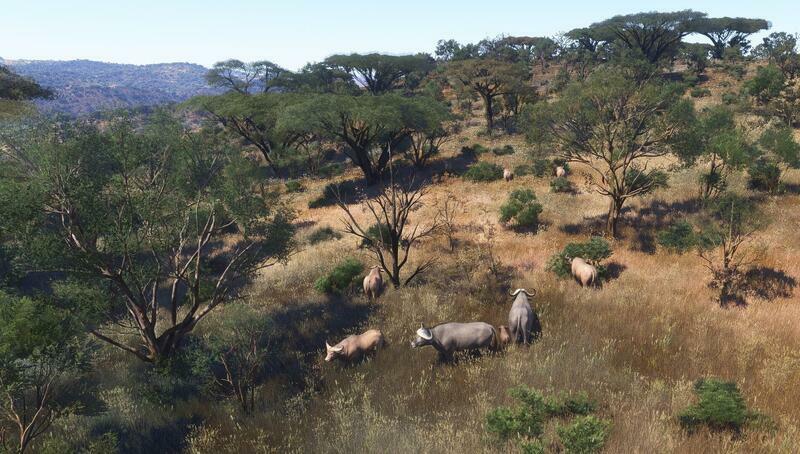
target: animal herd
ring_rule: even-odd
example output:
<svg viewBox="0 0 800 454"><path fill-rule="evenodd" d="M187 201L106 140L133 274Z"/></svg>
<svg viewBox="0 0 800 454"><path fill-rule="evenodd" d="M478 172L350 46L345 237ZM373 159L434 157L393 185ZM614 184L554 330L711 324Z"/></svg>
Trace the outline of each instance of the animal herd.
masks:
<svg viewBox="0 0 800 454"><path fill-rule="evenodd" d="M520 288L510 294L515 297L508 315L508 325L495 326L484 322L447 322L430 327L420 326L415 333L415 338L411 342L411 348L430 346L437 350L442 360L450 360L456 352L481 350L500 351L510 343L529 344L541 334L541 324L529 301L536 294ZM335 359L352 362L378 350L385 345L386 341L380 330L371 329L359 335L351 335L332 346L326 342L326 363Z"/></svg>

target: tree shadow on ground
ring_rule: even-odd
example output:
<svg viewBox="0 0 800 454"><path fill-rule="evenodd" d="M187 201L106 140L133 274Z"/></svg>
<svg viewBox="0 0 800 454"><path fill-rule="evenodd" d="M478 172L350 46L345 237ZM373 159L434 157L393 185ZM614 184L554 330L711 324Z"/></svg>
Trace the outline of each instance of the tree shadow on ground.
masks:
<svg viewBox="0 0 800 454"><path fill-rule="evenodd" d="M773 300L779 298L788 298L792 296L794 290L797 286L797 280L783 271L765 267L756 267L749 270L744 277L743 292L754 297L765 300Z"/></svg>

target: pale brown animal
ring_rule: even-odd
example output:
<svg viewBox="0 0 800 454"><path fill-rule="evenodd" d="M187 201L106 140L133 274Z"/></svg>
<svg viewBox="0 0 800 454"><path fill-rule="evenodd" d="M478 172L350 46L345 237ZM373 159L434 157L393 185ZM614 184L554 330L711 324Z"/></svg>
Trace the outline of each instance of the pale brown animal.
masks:
<svg viewBox="0 0 800 454"><path fill-rule="evenodd" d="M576 257L571 260L571 271L573 276L578 279L582 286L597 285L597 271L596 267L588 263L583 258Z"/></svg>
<svg viewBox="0 0 800 454"><path fill-rule="evenodd" d="M381 273L381 268L378 266L372 266L370 272L365 277L363 281L363 290L368 299L372 301L378 297L382 291L383 287L383 281Z"/></svg>
<svg viewBox="0 0 800 454"><path fill-rule="evenodd" d="M498 343L497 348L502 349L509 345L511 341L511 334L508 327L504 325L497 326L498 338Z"/></svg>
<svg viewBox="0 0 800 454"><path fill-rule="evenodd" d="M503 174L503 178L504 178L506 182L511 182L509 181L513 180L514 176L512 171L506 168L504 168Z"/></svg>
<svg viewBox="0 0 800 454"><path fill-rule="evenodd" d="M566 175L566 171L564 167L562 166L557 166L555 170L556 177L563 177Z"/></svg>
<svg viewBox="0 0 800 454"><path fill-rule="evenodd" d="M326 341L326 350L327 354L324 361L328 362L336 358L348 362L356 360L370 352L374 352L383 346L385 341L381 331L374 329L370 329L362 334L349 336L334 346L329 345Z"/></svg>

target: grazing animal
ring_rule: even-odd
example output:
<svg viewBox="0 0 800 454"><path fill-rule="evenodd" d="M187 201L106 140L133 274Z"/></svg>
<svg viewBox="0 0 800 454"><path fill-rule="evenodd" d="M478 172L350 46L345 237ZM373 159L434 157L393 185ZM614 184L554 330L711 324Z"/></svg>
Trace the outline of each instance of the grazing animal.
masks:
<svg viewBox="0 0 800 454"><path fill-rule="evenodd" d="M512 180L513 180L514 176L512 171L506 168L504 168L503 173L503 177L507 183Z"/></svg>
<svg viewBox="0 0 800 454"><path fill-rule="evenodd" d="M541 325L537 315L533 310L529 302L528 297L532 297L536 294L535 289L532 295L524 289L520 288L509 294L515 297L508 315L508 324L511 341L515 343L529 344L532 339L538 336L541 332Z"/></svg>
<svg viewBox="0 0 800 454"><path fill-rule="evenodd" d="M328 362L336 358L348 362L353 361L372 351L375 351L384 345L384 338L380 330L370 329L362 334L349 336L334 346L329 345L326 341L326 350L327 354L324 361Z"/></svg>
<svg viewBox="0 0 800 454"><path fill-rule="evenodd" d="M497 349L499 350L504 348L510 343L511 339L511 335L508 326L501 325L497 327L498 339Z"/></svg>
<svg viewBox="0 0 800 454"><path fill-rule="evenodd" d="M383 280L381 274L381 268L378 266L372 266L370 272L365 277L363 281L363 289L366 296L371 300L375 300L380 294L383 288Z"/></svg>
<svg viewBox="0 0 800 454"><path fill-rule="evenodd" d="M598 275L596 267L588 263L582 258L577 257L571 259L571 271L573 276L580 282L582 286L595 285L597 284L597 277Z"/></svg>
<svg viewBox="0 0 800 454"><path fill-rule="evenodd" d="M485 348L492 349L497 345L497 334L495 329L492 325L482 322L461 323L451 322L442 324L429 328L422 326L416 331L416 337L411 343L411 348L416 348L429 345L433 346L439 353L441 359L448 359L457 351L469 350Z"/></svg>
<svg viewBox="0 0 800 454"><path fill-rule="evenodd" d="M556 177L562 177L566 175L566 171L564 167L562 166L557 166L555 170L555 173Z"/></svg>

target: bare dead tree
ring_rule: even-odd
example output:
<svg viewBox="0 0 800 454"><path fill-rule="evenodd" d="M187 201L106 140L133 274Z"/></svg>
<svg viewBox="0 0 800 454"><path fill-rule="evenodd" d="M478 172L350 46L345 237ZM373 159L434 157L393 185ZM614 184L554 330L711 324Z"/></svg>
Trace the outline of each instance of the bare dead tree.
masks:
<svg viewBox="0 0 800 454"><path fill-rule="evenodd" d="M440 228L440 221L437 214L427 225L420 223L412 224L410 220L411 214L423 206L422 200L428 192L424 185L414 189L413 180L406 186L392 183L383 187L376 197L364 203L364 208L370 215L370 219L376 222L365 229L353 216L352 208L346 205L340 196L337 204L346 214L342 220L345 232L362 239L362 243L376 258L395 288L406 285L418 275L426 270L434 263L434 259L428 259L421 262L405 279L401 279L401 271L408 262L411 251L419 241L434 234Z"/></svg>
<svg viewBox="0 0 800 454"><path fill-rule="evenodd" d="M463 203L452 194L448 194L438 210L438 217L440 220L441 226L441 230L448 240L448 245L451 252L453 252L457 241L455 237L458 230L458 227L456 223L456 215L463 207Z"/></svg>

